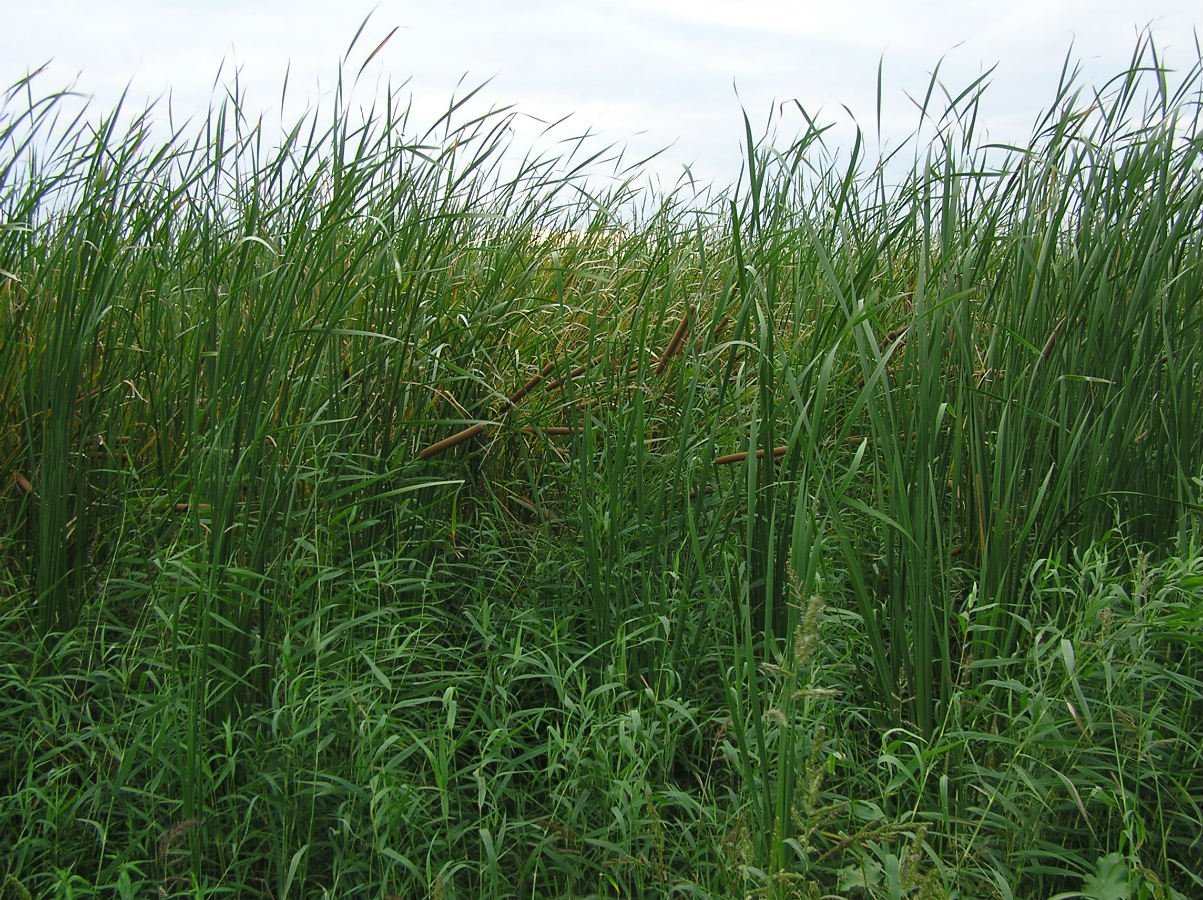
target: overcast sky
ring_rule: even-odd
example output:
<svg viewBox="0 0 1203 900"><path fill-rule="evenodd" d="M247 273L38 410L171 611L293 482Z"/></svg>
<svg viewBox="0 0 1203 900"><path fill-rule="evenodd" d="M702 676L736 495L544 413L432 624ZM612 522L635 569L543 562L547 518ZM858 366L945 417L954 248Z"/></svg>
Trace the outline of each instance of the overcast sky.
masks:
<svg viewBox="0 0 1203 900"><path fill-rule="evenodd" d="M250 106L264 110L277 105L285 71L296 103L314 103L334 85L340 59L365 16L372 14L352 63L352 72L394 27L398 28L367 74L370 83L408 80L418 123L430 122L456 91L456 84L475 85L490 78L483 101L551 121L572 113L575 130L591 129L607 141L628 144L632 156L669 147L655 165L664 179L674 180L686 163L701 177L728 184L738 172L743 107L760 126L775 103L795 100L826 120L846 120L845 104L867 130L874 127L878 62L883 61L883 131L898 141L918 122L909 95L922 95L935 65L949 88L960 88L997 63L984 108L986 126L993 141L1024 141L1039 110L1050 102L1068 48L1094 81L1125 68L1140 30L1149 25L1168 63L1186 68L1196 59L1196 32L1203 32L1203 5L1196 0L1079 0L800 2L689 0L596 0L589 2L386 0L374 2L187 0L2 0L4 28L0 36L0 73L6 86L48 60L53 62L41 83L48 89L73 82L108 107L128 84L139 101L171 93L174 112L207 108L218 66L240 67ZM797 113L782 123L788 133L802 127Z"/></svg>

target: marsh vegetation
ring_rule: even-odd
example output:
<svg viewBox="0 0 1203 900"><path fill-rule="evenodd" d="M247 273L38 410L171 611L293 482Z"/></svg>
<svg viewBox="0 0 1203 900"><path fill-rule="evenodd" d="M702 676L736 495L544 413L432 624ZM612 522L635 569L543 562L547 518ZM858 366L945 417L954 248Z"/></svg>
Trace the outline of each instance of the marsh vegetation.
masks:
<svg viewBox="0 0 1203 900"><path fill-rule="evenodd" d="M985 79L949 92L935 79L916 116L922 130L888 162L834 144L818 120L790 141L762 139L745 120L746 168L729 190L651 189L582 139L527 157L508 138L509 113L475 116L460 97L435 124L413 122L400 95L361 114L348 88L277 135L262 126L233 84L205 116L164 134L155 110L98 112L32 76L7 91L0 126L0 863L4 896L387 897L1190 897L1203 893L1203 149L1200 59L1172 71L1144 39L1127 70L1102 85L1080 84L1070 64L1026 143L984 146L973 129Z"/></svg>

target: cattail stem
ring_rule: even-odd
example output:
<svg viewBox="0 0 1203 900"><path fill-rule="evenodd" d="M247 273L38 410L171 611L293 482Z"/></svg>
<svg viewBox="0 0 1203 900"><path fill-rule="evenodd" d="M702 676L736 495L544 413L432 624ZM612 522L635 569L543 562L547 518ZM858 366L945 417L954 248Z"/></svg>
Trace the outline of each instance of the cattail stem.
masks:
<svg viewBox="0 0 1203 900"><path fill-rule="evenodd" d="M550 391L560 388L569 381L578 377L586 372L592 366L594 366L601 362L604 357L600 355L587 364L580 365L571 370L568 374L549 382L546 389Z"/></svg>
<svg viewBox="0 0 1203 900"><path fill-rule="evenodd" d="M678 350L682 344L689 329L690 318L694 311L692 306L686 309L668 345L660 359L655 370L655 375L660 375L666 367L669 360Z"/></svg>
<svg viewBox="0 0 1203 900"><path fill-rule="evenodd" d="M419 459L424 460L446 451L470 439L486 430L490 424L482 422L469 427L443 440L428 446L419 452ZM556 362L549 360L538 374L532 377L518 390L507 398L505 403L508 408L513 408L555 368Z"/></svg>
<svg viewBox="0 0 1203 900"><path fill-rule="evenodd" d="M478 423L443 440L424 448L419 454L419 459L424 460L439 454L456 446L488 429L489 423Z"/></svg>
<svg viewBox="0 0 1203 900"><path fill-rule="evenodd" d="M1052 353L1059 335L1066 323L1066 319L1063 317L1047 340L1042 351L1041 357L1042 361L1047 361Z"/></svg>
<svg viewBox="0 0 1203 900"><path fill-rule="evenodd" d="M731 464L745 460L749 454L748 452L739 452L719 457L714 460L714 465L726 465ZM784 455L788 449L787 445L773 448L772 452L773 458L778 458ZM763 458L765 454L765 450L761 449L755 452L756 459Z"/></svg>
<svg viewBox="0 0 1203 900"><path fill-rule="evenodd" d="M583 429L563 426L548 426L542 427L526 426L521 429L522 432L530 434L539 434L551 436L564 436L578 433Z"/></svg>
<svg viewBox="0 0 1203 900"><path fill-rule="evenodd" d="M526 384L507 399L507 404L512 408L531 390L535 387L549 374L554 370L556 363L553 361L549 361L538 374L529 379Z"/></svg>

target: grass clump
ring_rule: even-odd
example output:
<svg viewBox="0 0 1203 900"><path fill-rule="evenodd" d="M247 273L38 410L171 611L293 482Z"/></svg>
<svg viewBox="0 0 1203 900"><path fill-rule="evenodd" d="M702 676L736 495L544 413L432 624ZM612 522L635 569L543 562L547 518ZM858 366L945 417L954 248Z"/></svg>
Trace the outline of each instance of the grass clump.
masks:
<svg viewBox="0 0 1203 900"><path fill-rule="evenodd" d="M1068 67L1027 145L982 145L972 130L985 79L954 95L933 79L907 165L835 149L815 120L784 150L747 130L747 167L729 191L636 189L638 171L574 138L559 156L519 156L509 139L509 112L472 116L466 96L420 128L397 93L361 114L347 89L274 137L249 115L236 82L206 117L163 135L152 110L101 115L29 77L8 90L0 121L0 698L0 814L6 895L388 896L1188 897L1199 890L1203 812L1200 500L1203 493L1203 247L1198 62L1175 74L1143 39L1127 72L1091 89Z"/></svg>

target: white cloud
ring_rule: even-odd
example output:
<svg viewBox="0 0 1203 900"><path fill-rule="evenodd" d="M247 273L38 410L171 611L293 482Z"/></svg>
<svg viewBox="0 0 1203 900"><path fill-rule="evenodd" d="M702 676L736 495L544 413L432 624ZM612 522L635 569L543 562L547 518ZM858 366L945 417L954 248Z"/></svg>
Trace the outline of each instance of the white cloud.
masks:
<svg viewBox="0 0 1203 900"><path fill-rule="evenodd" d="M574 129L590 127L610 140L633 142L636 153L672 144L661 164L674 173L691 160L709 177L731 178L738 166L741 102L758 127L773 103L795 100L827 119L846 119L841 104L847 104L868 130L874 125L878 60L884 60L883 130L900 140L918 119L906 94L922 94L937 63L946 84L959 88L998 62L984 106L992 136L1023 140L1039 108L1049 101L1071 40L1089 78L1099 79L1126 66L1139 29L1152 21L1161 49L1186 64L1193 60L1193 31L1203 18L1196 1L1066 0L995 2L787 2L783 0L596 0L589 2L446 0L442 3L382 0L362 36L354 58L361 61L394 26L399 27L365 76L367 88L390 79L395 85L410 77L417 121L437 117L457 88L494 78L479 100L480 107L511 105L547 121L572 112ZM369 2L334 4L317 0L243 2L184 0L94 0L88 3L45 0L10 9L0 43L0 75L9 83L51 56L56 87L83 70L79 86L107 106L131 80L136 98L172 93L175 110L207 107L218 66L239 67L251 108L272 108L278 101L285 70L290 70L291 110L298 111L332 89L349 40L372 7Z"/></svg>

